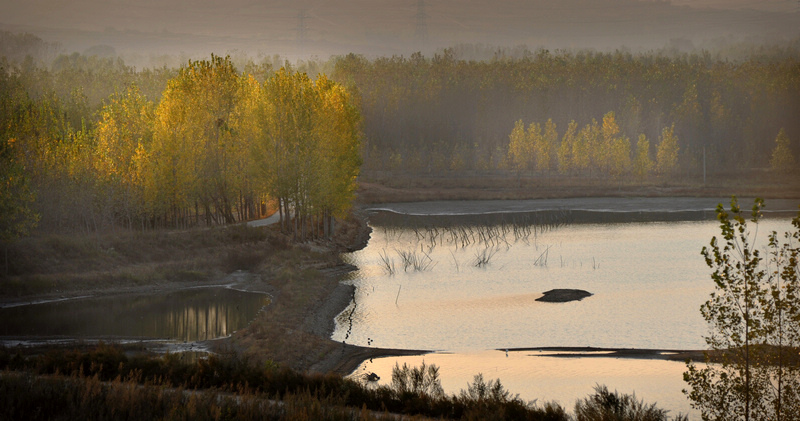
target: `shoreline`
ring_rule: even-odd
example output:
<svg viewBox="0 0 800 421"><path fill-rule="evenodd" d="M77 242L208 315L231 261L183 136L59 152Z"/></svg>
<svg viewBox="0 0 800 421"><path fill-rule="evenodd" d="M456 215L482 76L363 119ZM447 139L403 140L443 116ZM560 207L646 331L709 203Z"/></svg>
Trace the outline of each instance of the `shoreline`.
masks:
<svg viewBox="0 0 800 421"><path fill-rule="evenodd" d="M304 321L304 326L318 336L326 341L329 348L333 348L317 361L306 367L308 371L327 373L331 372L344 376L351 374L360 366L362 362L372 358L425 355L433 351L425 350L418 350L364 347L351 344L337 342L331 339L336 327L336 318L349 307L354 298L356 286L344 283L342 278L351 272L358 269L354 266L344 263L341 268L326 275L326 281L335 284L332 290L322 304L315 309ZM359 214L360 233L357 243L348 247L348 251L355 251L366 247L371 229L367 224L366 214Z"/></svg>
<svg viewBox="0 0 800 421"><path fill-rule="evenodd" d="M0 295L0 307L18 304L22 305L37 301L72 299L84 296L103 296L125 294L163 293L187 288L221 286L268 294L272 299L249 325L230 337L214 340L210 347L216 352L234 352L257 361L270 360L299 370L323 373L333 372L345 376L355 371L363 362L372 358L425 355L437 351L366 347L334 341L330 339L335 329L337 316L348 308L354 295L355 286L344 283L344 277L357 268L342 261L339 254L359 250L367 245L371 232L367 210L373 206L363 204L353 209L352 216L343 221L335 242L301 244L294 246L305 254L287 256L293 259L278 268L290 275L285 275L266 266L259 272L237 271L205 280L163 280L137 285L62 285L72 288L24 296ZM600 356L623 358L685 360L689 358L700 362L704 357L703 350L667 350L575 347L524 347L512 351L533 351L557 353L560 357L589 358ZM424 212L434 204L423 202L402 204L396 202L387 204L411 213ZM607 208L605 199L587 197L567 200L573 203L583 201L597 208ZM482 207L491 203L448 202L449 207ZM670 199L671 204L680 208L680 201L695 202L699 199L675 197ZM559 206L566 201L555 199L546 201ZM714 202L719 199L707 198L699 200ZM313 269L318 275L311 275L306 269ZM514 207L513 203L506 201L504 205ZM663 205L661 201L655 199L656 205ZM648 211L660 206L651 206ZM615 201L624 198L611 198Z"/></svg>
<svg viewBox="0 0 800 421"><path fill-rule="evenodd" d="M364 361L375 358L424 355L437 352L433 350L423 350L365 347L333 341L331 337L336 327L336 318L350 306L355 292L355 286L343 283L341 277L358 268L348 265L348 270L329 278L328 282L336 283L322 305L317 307L306 319L305 325L312 328L313 332L336 349L326 353L324 357L306 367L309 371L324 372L333 372L345 376L355 371ZM602 356L615 358L652 359L683 361L690 359L701 362L704 358L703 350L683 350L581 347L524 347L522 348L508 349L508 351L538 351L553 352L552 356L580 358ZM361 232L358 244L349 246L347 251L355 251L366 247L371 229L368 224L367 212L375 207L363 206L357 213ZM419 211L426 207L427 201L418 203L388 204L408 211ZM604 354L591 355L595 352L603 352ZM697 198L692 198L687 201L694 202ZM592 201L591 197L583 199Z"/></svg>
<svg viewBox="0 0 800 421"><path fill-rule="evenodd" d="M369 348L345 343L339 343L331 339L336 327L336 318L349 307L355 298L356 286L343 283L343 277L359 268L348 264L342 264L340 269L326 274L326 282L334 284L333 288L323 301L322 305L316 307L314 311L305 318L304 326L316 335L326 341L330 351L317 361L307 367L308 371L324 373L332 372L345 376L349 375L366 359L384 356L419 355L426 353L425 351ZM351 252L363 249L367 246L371 233L366 213L359 209L353 213L357 220L358 230L354 243L347 246L347 251Z"/></svg>

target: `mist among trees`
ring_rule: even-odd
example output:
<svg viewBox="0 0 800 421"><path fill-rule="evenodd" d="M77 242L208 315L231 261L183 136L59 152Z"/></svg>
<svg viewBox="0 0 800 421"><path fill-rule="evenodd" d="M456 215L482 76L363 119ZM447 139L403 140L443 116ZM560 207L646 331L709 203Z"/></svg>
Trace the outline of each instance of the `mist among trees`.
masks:
<svg viewBox="0 0 800 421"><path fill-rule="evenodd" d="M4 62L2 74L3 94L3 179L17 191L31 191L35 201L22 194L4 196L4 220L16 221L15 235L24 234L41 214L40 229L90 232L110 228L143 229L227 224L256 218L278 206L286 230L299 237L330 235L332 218L344 216L352 201L359 167L360 116L348 91L321 74L314 82L306 74L280 68L261 84L253 75L240 73L229 59L211 55L211 60L191 61L180 69L137 72L116 60L68 56L55 61L51 70ZM95 93L106 88L108 95L101 100ZM62 92L52 87L71 87Z"/></svg>
<svg viewBox="0 0 800 421"><path fill-rule="evenodd" d="M657 162L657 147L667 128L677 143L677 161L671 173L690 174L702 173L704 154L708 173L724 173L744 168L769 167L777 135L782 129L789 140L786 150L797 156L800 122L795 118L800 110L800 64L796 56L781 54L754 57L740 62L714 59L709 55L678 55L578 52L540 50L513 57L500 56L488 61L457 60L452 49L429 58L418 55L370 60L353 55L335 59L334 79L351 82L361 95L365 128L365 164L367 171L387 168L432 173L467 170L503 170L532 171L542 175L563 172L619 177L634 170L628 161L637 155L646 168L645 156ZM527 153L520 142L523 126L531 138ZM636 144L648 149L637 152ZM563 159L558 166L559 150ZM666 175L663 167L657 174Z"/></svg>
<svg viewBox="0 0 800 421"><path fill-rule="evenodd" d="M440 54L368 58L354 54L291 64L272 56L257 61L244 57L189 61L181 66L137 69L117 58L70 54L47 61L52 46L34 36L5 34L3 51L21 49L28 53L4 57L0 63L0 113L2 144L5 237L21 236L37 223L42 230L91 232L107 228L143 229L224 224L260 217L268 210L279 210L286 230L300 237L330 234L333 218L343 216L355 196L356 178L402 174L468 177L485 174L513 177L607 181L609 185L682 182L728 176L743 170L766 170L789 176L796 170L800 132L800 55L794 47L761 49L740 60L715 59L711 54L684 54L498 49L490 59L466 59L465 46L443 50Z"/></svg>

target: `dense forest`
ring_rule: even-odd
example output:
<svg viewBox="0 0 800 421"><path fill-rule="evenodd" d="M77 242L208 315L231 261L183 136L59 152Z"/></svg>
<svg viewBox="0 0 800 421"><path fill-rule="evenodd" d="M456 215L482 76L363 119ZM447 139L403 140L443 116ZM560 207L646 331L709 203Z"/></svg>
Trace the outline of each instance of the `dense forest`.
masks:
<svg viewBox="0 0 800 421"><path fill-rule="evenodd" d="M312 81L305 73L282 69L268 74L238 71L230 59L212 56L210 60L191 61L179 69L134 70L118 60L74 55L58 57L49 69L35 65L30 57L18 64L4 59L0 73L0 119L2 130L2 237L6 240L25 234L35 224L48 231L93 231L117 227L140 229L224 224L256 218L277 206L286 230L301 238L330 235L332 218L344 216L352 201L359 168L360 116L348 91L322 74Z"/></svg>
<svg viewBox="0 0 800 421"><path fill-rule="evenodd" d="M667 130L677 143L677 161L673 173L701 173L704 154L708 173L733 172L743 168L769 167L780 130L792 141L791 152L797 157L800 127L800 62L796 53L775 49L738 62L711 58L711 54L677 55L550 51L525 52L511 57L500 55L491 60L469 61L457 59L452 48L429 59L418 55L370 60L353 55L336 59L334 79L353 85L361 97L366 141L364 155L366 169L401 169L433 173L464 170L526 170L540 175L566 173L613 177L632 172L637 155L657 163L657 147ZM518 150L521 126L528 127L522 150ZM622 161L612 164L608 157L615 148ZM547 146L535 146L539 137Z"/></svg>
<svg viewBox="0 0 800 421"><path fill-rule="evenodd" d="M755 50L746 59L730 60L706 53L696 54L574 52L518 49L509 55L499 49L491 59L467 60L459 49L447 49L433 56L367 58L352 54L291 65L272 56L257 62L242 56L189 61L179 68L132 68L121 59L78 54L53 56L53 46L35 37L5 33L0 38L0 133L2 240L14 239L34 226L51 231L93 231L113 227L132 229L224 224L260 217L270 208L280 210L285 229L300 237L329 235L333 218L342 215L352 203L359 174L471 175L493 173L530 177L578 177L632 183L670 180L706 172L723 176L745 169L766 168L788 174L797 169L795 157L800 156L800 54L795 47Z"/></svg>

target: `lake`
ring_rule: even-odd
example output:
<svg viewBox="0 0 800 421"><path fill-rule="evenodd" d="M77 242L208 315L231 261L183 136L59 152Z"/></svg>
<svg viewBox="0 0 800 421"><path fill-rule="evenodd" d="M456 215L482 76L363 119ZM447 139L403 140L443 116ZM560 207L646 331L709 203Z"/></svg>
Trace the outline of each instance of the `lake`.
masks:
<svg viewBox="0 0 800 421"><path fill-rule="evenodd" d="M613 358L568 358L537 355L533 352L501 352L507 348L572 347L643 348L673 350L704 349L707 327L698 310L714 288L700 251L720 229L713 218L716 199L592 199L497 202L451 202L387 205L372 210L370 223L374 231L367 247L345 257L359 268L349 279L357 288L353 304L339 315L333 339L363 346L432 350L440 353L423 356L374 360L358 369L374 371L388 381L395 363L426 361L440 365L446 392L456 393L480 371L488 378L500 378L510 390L527 400L558 400L570 410L576 398L588 395L596 383L660 403L667 409L689 412L688 401L681 395L683 363L655 360L636 361ZM583 289L594 294L580 301L565 303L536 302L543 292L557 288ZM790 229L789 213L778 212L760 222L757 240L764 245L768 231ZM792 203L776 201L768 209L791 211Z"/></svg>

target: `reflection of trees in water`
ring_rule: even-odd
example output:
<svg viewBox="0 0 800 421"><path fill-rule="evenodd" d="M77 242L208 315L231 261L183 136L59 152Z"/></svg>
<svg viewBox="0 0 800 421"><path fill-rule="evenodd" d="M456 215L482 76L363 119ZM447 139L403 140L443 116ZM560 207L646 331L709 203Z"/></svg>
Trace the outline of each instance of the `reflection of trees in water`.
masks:
<svg viewBox="0 0 800 421"><path fill-rule="evenodd" d="M225 336L233 332L241 318L230 304L217 304L212 306L196 305L190 305L170 310L163 318L153 318L154 329L158 336L181 339L187 341L205 340Z"/></svg>
<svg viewBox="0 0 800 421"><path fill-rule="evenodd" d="M265 298L261 295L225 289L216 289L212 290L201 289L168 294L161 299L151 302L139 319L144 336L150 336L188 341L206 340L226 336L246 326L265 303Z"/></svg>
<svg viewBox="0 0 800 421"><path fill-rule="evenodd" d="M2 309L0 314L5 322L0 329L0 334L7 336L113 337L165 338L186 341L200 341L228 335L246 326L266 303L266 297L261 294L249 293L221 288L204 288L164 294L110 297L99 299L86 299Z"/></svg>
<svg viewBox="0 0 800 421"><path fill-rule="evenodd" d="M713 219L711 213L704 210L633 210L627 211L558 209L517 212L506 212L475 214L427 215L402 214L384 210L373 212L370 216L370 222L374 229L382 233L387 242L396 244L407 243L412 245L403 249L395 248L392 255L385 250L380 255L380 267L386 273L392 276L395 272L395 253L405 270L423 271L432 268L436 262L429 257L437 246L449 247L456 250L472 247L478 249L469 264L475 267L486 267L497 252L503 249L507 250L513 245L520 242L535 246L537 253L533 258L534 266L547 266L550 252L550 245L540 250L538 235L568 224L623 224L639 222L698 221ZM452 255L456 270L460 271L460 262ZM559 263L563 268L565 264L562 256ZM598 267L593 259L593 270Z"/></svg>

